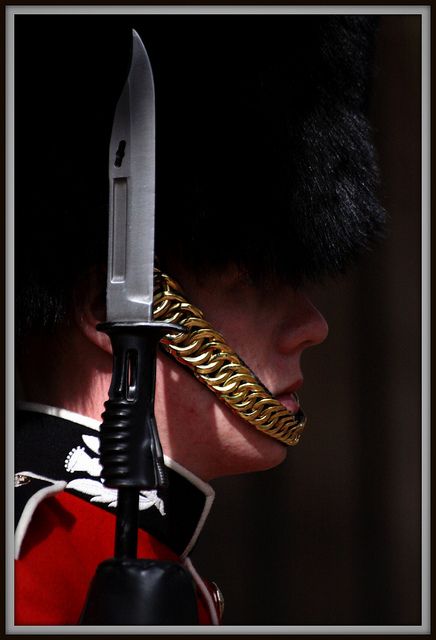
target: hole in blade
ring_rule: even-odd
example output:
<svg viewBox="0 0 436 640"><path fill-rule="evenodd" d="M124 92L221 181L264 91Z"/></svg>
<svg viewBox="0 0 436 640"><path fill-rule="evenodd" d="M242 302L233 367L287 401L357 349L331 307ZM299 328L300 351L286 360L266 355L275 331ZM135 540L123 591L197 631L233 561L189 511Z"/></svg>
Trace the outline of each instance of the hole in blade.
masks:
<svg viewBox="0 0 436 640"><path fill-rule="evenodd" d="M121 140L119 143L114 162L115 167L121 167L125 154L126 142L125 140Z"/></svg>

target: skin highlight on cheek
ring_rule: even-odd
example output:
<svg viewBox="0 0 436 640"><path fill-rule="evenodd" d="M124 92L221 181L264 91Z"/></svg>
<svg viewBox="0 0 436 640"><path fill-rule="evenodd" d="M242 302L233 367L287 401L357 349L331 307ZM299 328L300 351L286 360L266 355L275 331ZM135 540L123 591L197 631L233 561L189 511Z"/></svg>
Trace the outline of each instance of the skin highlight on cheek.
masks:
<svg viewBox="0 0 436 640"><path fill-rule="evenodd" d="M178 462L206 480L221 476L268 469L284 461L287 449L280 441L295 445L303 427L304 415L293 393L303 382L300 361L303 350L322 341L326 335L326 323L303 293L283 284L260 290L240 278L237 271L230 268L227 277L212 281L206 276L200 278L181 269L174 282L162 273L162 288L156 295L156 313L178 318L190 330L161 345L167 355L159 354L156 393L156 415L164 452ZM249 393L257 392L256 403L261 398L262 405L254 405L253 395L247 400L247 391L239 388L240 378L230 379L235 371L237 361L240 376L248 376L250 380ZM285 416L287 432L282 433L282 423L274 421L276 415ZM261 432L260 425L268 424L269 431ZM247 401L246 408L240 409L241 399ZM195 370L198 380L185 366ZM274 304L265 304L271 298ZM263 391L257 381L264 385Z"/></svg>
<svg viewBox="0 0 436 640"><path fill-rule="evenodd" d="M261 433L234 414L213 394L180 365L166 356L159 353L157 367L155 413L162 445L164 453L206 481L225 475L268 469L279 464L286 458L287 448L280 443Z"/></svg>

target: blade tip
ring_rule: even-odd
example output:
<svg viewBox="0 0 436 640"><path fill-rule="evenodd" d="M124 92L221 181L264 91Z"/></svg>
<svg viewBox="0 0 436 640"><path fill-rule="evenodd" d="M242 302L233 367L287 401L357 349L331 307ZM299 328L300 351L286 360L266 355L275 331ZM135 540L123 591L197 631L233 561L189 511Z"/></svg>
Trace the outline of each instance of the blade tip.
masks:
<svg viewBox="0 0 436 640"><path fill-rule="evenodd" d="M148 60L148 53L142 39L136 30L132 28L132 36L133 50L142 51L145 55Z"/></svg>

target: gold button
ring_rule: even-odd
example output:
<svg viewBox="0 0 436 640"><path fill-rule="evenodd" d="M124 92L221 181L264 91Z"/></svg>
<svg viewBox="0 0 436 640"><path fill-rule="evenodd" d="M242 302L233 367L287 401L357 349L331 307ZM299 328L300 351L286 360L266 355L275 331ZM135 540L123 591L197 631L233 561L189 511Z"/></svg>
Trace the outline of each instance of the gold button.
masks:
<svg viewBox="0 0 436 640"><path fill-rule="evenodd" d="M220 620L221 620L223 615L224 609L224 598L222 593L216 583L212 581L211 583L212 591L212 597L215 605L218 611Z"/></svg>

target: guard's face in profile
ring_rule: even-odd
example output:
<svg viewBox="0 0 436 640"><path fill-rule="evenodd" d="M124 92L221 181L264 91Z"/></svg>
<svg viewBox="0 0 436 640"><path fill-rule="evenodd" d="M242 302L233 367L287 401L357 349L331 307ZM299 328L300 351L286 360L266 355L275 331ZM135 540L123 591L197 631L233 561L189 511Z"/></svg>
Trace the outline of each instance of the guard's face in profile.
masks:
<svg viewBox="0 0 436 640"><path fill-rule="evenodd" d="M327 322L302 291L280 283L253 283L239 274L237 268L229 268L222 274L197 276L177 266L177 275L189 300L203 311L205 317L271 392L291 411L296 412L299 406L292 394L302 386L301 356L305 349L320 343L327 337ZM188 371L163 355L158 360L158 370L156 390L156 415L158 425L165 423L168 427L162 430L164 451L175 459L191 460L190 468L201 477L207 480L217 476L269 468L283 461L286 455L286 446L261 433L234 414L213 394L199 383ZM183 431L185 438L170 438L174 430Z"/></svg>

